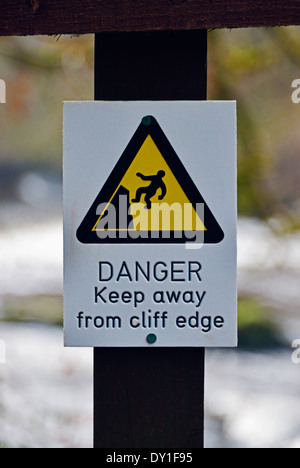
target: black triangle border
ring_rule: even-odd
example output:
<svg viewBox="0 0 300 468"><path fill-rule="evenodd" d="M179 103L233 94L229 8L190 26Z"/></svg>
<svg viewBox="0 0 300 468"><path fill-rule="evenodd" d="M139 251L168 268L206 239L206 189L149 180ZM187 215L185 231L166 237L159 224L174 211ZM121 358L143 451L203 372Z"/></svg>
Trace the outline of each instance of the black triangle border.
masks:
<svg viewBox="0 0 300 468"><path fill-rule="evenodd" d="M204 223L207 229L203 234L203 239L200 241L205 244L219 244L224 238L224 233L181 161L157 121L153 116L148 116L143 118L139 126L106 182L93 203L78 229L76 235L78 241L84 244L180 244L189 242L193 242L191 238L192 233L183 233L181 238L176 237L176 233L171 232L168 238L163 237L163 232L156 232L155 237L151 237L151 232L143 233L148 238L144 239L141 231L140 236L134 240L131 236L101 239L98 235L96 231L92 231L90 227L94 227L100 216L96 214L98 205L108 202L111 198L114 192L110 187L117 187L121 182L125 174L129 168L147 137L150 135L155 143L160 152L169 166L178 182L195 209L197 203L204 203Z"/></svg>

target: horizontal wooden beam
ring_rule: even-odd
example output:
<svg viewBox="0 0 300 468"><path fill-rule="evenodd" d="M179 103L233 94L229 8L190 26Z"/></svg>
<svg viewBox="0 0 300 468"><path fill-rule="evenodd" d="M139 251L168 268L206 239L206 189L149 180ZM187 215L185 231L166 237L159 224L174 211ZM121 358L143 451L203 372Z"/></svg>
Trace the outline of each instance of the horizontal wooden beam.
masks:
<svg viewBox="0 0 300 468"><path fill-rule="evenodd" d="M0 35L4 36L17 35L66 34L78 34L107 32L168 30L226 28L266 26L300 25L300 0L146 0L1 0L0 5Z"/></svg>

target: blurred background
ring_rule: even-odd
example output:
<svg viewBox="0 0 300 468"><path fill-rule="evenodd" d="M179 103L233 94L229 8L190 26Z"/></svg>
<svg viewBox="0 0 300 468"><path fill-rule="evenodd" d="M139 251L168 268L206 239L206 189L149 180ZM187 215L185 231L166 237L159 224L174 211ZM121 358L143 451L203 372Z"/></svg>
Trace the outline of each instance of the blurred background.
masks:
<svg viewBox="0 0 300 468"><path fill-rule="evenodd" d="M292 362L292 341L300 339L299 294L300 262L300 106L292 102L292 82L300 77L300 27L213 31L209 33L208 64L209 99L238 101L238 185L239 207L238 243L239 313L239 348L235 350L208 350L206 361L206 405L205 428L206 448L300 448L300 366ZM63 318L62 273L62 109L64 100L93 100L93 68L94 40L92 35L80 36L0 38L0 78L6 81L8 103L0 105L0 337L6 346L6 364L0 364L0 448L30 447L35 448L92 447L92 349L63 349L62 322Z"/></svg>

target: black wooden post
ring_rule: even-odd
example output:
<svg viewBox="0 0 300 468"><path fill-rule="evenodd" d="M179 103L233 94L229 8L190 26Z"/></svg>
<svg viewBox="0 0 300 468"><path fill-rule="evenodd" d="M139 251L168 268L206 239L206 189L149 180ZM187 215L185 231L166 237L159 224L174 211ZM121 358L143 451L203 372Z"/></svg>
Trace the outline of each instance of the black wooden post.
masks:
<svg viewBox="0 0 300 468"><path fill-rule="evenodd" d="M203 448L204 355L204 348L95 348L94 356L94 448L190 448ZM113 33L96 35L95 56L95 100L206 100L206 92L207 36L206 31L174 31L176 32Z"/></svg>

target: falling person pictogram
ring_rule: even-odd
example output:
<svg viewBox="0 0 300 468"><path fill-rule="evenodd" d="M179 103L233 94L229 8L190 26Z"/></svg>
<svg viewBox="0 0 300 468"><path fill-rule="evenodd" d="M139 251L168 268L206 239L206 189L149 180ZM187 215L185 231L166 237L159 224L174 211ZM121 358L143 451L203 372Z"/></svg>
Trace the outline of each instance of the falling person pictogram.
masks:
<svg viewBox="0 0 300 468"><path fill-rule="evenodd" d="M138 203L141 201L142 195L145 195L145 200L146 204L145 209L151 209L152 205L151 199L156 195L158 190L161 189L161 195L157 198L161 201L164 199L167 193L167 189L163 179L166 175L165 171L160 170L156 175L145 176L140 172L136 174L138 178L139 177L144 181L151 181L150 185L145 187L141 187L136 191L136 195L134 199L132 199L132 203Z"/></svg>

